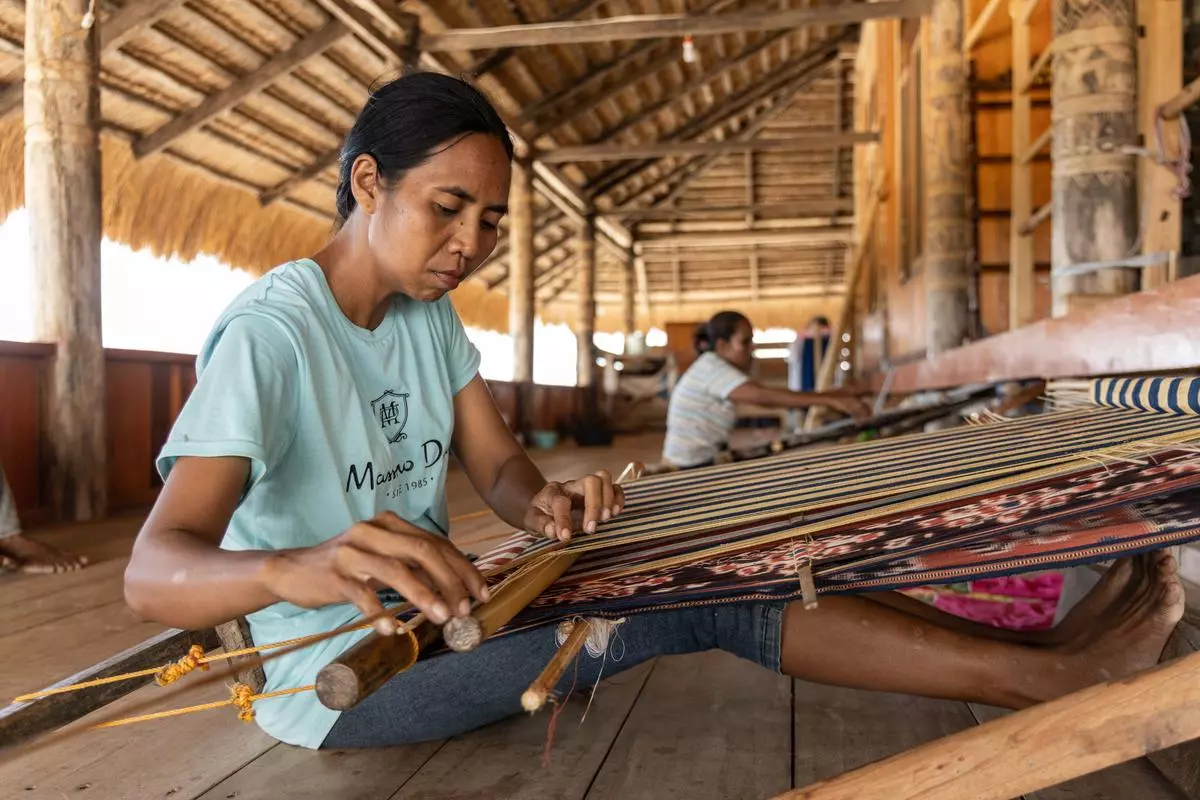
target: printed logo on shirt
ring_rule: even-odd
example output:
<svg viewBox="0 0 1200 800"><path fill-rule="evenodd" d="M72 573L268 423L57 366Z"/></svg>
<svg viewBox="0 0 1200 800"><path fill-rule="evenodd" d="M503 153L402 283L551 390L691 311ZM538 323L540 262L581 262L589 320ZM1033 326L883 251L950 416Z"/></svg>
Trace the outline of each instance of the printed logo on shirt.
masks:
<svg viewBox="0 0 1200 800"><path fill-rule="evenodd" d="M408 419L408 393L399 393L389 389L385 391L377 398L370 402L374 418L379 422L381 428L389 443L393 444L408 438L405 429Z"/></svg>

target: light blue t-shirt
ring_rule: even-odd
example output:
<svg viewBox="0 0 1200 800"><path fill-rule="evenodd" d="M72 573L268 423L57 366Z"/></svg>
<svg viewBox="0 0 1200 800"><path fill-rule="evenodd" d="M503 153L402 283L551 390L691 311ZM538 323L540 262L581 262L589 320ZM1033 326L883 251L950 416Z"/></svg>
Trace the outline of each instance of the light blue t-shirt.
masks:
<svg viewBox="0 0 1200 800"><path fill-rule="evenodd" d="M220 547L231 550L265 550L314 546L387 509L432 533L449 534L445 481L454 418L453 397L477 375L480 359L447 296L431 304L397 296L377 330L357 328L341 312L317 263L305 259L277 267L242 292L219 318L197 358L198 381L156 462L164 481L178 456L243 456L251 461L250 481ZM339 715L321 705L312 691L256 703L256 717L263 730L289 744L318 748ZM311 610L281 602L247 616L256 645L334 629L361 615L353 605L341 604ZM318 670L366 635L365 631L322 642L266 664L267 691L313 684Z"/></svg>

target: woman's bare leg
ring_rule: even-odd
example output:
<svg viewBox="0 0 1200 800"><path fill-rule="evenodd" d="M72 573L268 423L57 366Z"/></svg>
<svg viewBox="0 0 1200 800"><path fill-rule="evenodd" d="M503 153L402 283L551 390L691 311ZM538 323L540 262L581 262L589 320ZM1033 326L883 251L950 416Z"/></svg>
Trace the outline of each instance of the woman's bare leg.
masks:
<svg viewBox="0 0 1200 800"><path fill-rule="evenodd" d="M1119 590L1120 602L1110 603L1071 644L1049 647L1022 645L961 633L872 601L854 597L828 597L815 610L805 611L800 603L789 604L784 616L781 665L786 674L819 683L983 703L1015 709L1051 699L1102 681L1118 678L1155 665L1185 606L1175 560L1164 552L1140 559L1144 567L1132 570L1132 578Z"/></svg>

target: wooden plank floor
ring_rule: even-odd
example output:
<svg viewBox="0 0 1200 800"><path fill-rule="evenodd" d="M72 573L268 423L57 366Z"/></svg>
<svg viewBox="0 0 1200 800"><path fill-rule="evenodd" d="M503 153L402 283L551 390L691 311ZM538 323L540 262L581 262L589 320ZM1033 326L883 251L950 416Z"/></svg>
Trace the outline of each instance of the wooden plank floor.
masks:
<svg viewBox="0 0 1200 800"><path fill-rule="evenodd" d="M975 724L1002 712L958 703L823 687L768 673L726 653L664 657L605 679L588 706L589 687L568 702L558 719L548 761L543 764L549 714L516 717L448 741L369 751L315 752L279 744L226 709L89 734L31 754L10 754L0 765L0 798L145 798L149 800L246 800L271 798L369 800L467 798L542 800L763 798L831 776ZM138 621L123 603L122 573L141 517L128 516L93 525L69 526L38 533L47 540L88 554L94 564L82 572L58 576L0 574L0 692L9 695L40 688L156 633L161 627ZM1178 800L1181 796L1143 759L1036 795L1028 800ZM621 438L614 448L581 450L570 446L535 455L547 475L556 480L603 467L617 474L629 460L655 461L661 440L650 436ZM462 548L481 552L506 529L492 518L477 518L456 525L454 539ZM455 472L448 482L452 516L484 508L464 475ZM179 705L223 699L221 688L190 691ZM120 702L127 706L161 690L149 686Z"/></svg>

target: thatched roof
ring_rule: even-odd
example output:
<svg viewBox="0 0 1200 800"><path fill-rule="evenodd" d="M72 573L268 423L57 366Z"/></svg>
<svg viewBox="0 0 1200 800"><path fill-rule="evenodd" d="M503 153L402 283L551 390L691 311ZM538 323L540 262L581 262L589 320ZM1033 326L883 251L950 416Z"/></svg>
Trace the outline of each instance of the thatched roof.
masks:
<svg viewBox="0 0 1200 800"><path fill-rule="evenodd" d="M397 73L398 10L418 15L422 33L553 20L683 12L684 1L452 0L437 3L372 0L100 0L105 235L117 241L183 260L206 252L235 267L259 271L318 248L332 229L337 150L372 82ZM535 179L539 316L550 322L574 316L573 217L588 199L602 216L597 275L598 330L619 330L626 254L612 239L637 239L649 296L638 300L642 325L701 318L730 305L748 311L759 325L800 325L811 315L836 311L850 221L852 146L728 155L681 153L639 159L540 164ZM785 138L851 129L853 30L818 26L696 37L697 63L683 62L679 37L423 54L424 67L474 75L523 143L538 151L590 144L634 145ZM7 214L23 202L20 97L24 11L19 2L0 3L0 77L10 82L0 101L0 170L0 213ZM507 244L502 240L494 257L453 297L467 323L502 330L507 327ZM747 0L690 0L686 11L707 14L774 9L780 4ZM290 60L288 68L267 79L268 67Z"/></svg>

